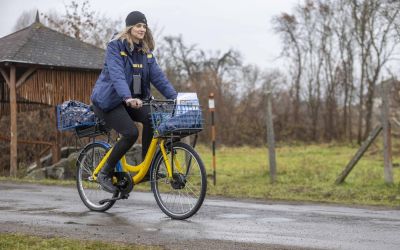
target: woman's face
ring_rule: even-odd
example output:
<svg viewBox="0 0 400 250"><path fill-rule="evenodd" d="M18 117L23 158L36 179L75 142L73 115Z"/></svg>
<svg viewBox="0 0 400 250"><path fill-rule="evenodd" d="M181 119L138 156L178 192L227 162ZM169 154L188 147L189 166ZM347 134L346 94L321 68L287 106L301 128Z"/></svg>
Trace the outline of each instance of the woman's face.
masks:
<svg viewBox="0 0 400 250"><path fill-rule="evenodd" d="M144 38L146 31L147 27L146 24L142 23L137 23L139 24L134 25L131 30L131 35L132 35L134 39L141 40Z"/></svg>

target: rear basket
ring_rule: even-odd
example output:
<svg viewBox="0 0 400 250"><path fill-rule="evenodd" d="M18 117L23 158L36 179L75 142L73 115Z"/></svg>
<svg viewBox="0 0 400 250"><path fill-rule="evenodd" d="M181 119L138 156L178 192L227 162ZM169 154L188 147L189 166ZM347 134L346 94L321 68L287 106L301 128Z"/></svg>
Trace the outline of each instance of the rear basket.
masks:
<svg viewBox="0 0 400 250"><path fill-rule="evenodd" d="M97 118L94 113L91 109L89 105L76 101L67 101L60 105L57 105L57 128L61 131L70 130L81 127L88 127L93 126L97 123Z"/></svg>
<svg viewBox="0 0 400 250"><path fill-rule="evenodd" d="M76 134L79 138L88 137L95 137L95 136L108 134L110 131L110 130L103 122L99 122L92 125L81 126L75 127L75 130Z"/></svg>

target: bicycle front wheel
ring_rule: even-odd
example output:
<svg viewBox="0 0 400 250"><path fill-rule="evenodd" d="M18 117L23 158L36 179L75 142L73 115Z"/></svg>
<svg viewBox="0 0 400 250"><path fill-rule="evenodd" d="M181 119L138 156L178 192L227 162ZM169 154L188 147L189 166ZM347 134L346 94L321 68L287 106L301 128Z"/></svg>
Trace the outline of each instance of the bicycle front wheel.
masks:
<svg viewBox="0 0 400 250"><path fill-rule="evenodd" d="M168 178L166 166L162 154L159 153L152 168L151 177L151 185L156 201L160 208L165 214L174 219L185 219L190 217L198 211L204 200L206 193L207 183L205 167L201 159L195 150L190 146L181 142L177 142L173 144L173 151L169 147L167 150L169 161L172 165L173 175L172 173L172 178Z"/></svg>
<svg viewBox="0 0 400 250"><path fill-rule="evenodd" d="M93 178L93 172L109 149L110 148L103 144L104 143L94 142L85 147L80 154L77 161L77 186L78 192L80 197L83 202L90 210L103 212L109 209L114 205L115 201L111 201L101 204L99 202L104 199L109 199L115 197L111 193L104 191L100 184L95 180Z"/></svg>

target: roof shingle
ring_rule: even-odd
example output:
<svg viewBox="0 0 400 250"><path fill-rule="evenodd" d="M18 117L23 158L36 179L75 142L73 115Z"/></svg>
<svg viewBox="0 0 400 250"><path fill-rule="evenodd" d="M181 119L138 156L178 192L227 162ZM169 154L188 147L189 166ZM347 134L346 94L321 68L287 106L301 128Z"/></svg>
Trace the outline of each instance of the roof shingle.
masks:
<svg viewBox="0 0 400 250"><path fill-rule="evenodd" d="M104 50L94 46L75 39L66 35L53 30L45 26L39 22L35 22L30 26L4 37L0 38L0 62L17 62L27 64L31 64L47 66L72 68L79 69L93 69L97 70L102 69L104 61Z"/></svg>

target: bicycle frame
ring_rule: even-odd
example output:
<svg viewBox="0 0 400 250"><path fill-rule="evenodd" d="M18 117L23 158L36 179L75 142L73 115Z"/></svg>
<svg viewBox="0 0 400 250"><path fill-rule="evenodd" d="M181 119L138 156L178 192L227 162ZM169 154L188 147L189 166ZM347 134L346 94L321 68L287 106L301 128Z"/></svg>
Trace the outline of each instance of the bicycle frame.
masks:
<svg viewBox="0 0 400 250"><path fill-rule="evenodd" d="M172 178L172 165L168 158L167 153L165 146L165 138L153 138L150 145L143 162L138 165L131 165L127 163L125 154L117 164L117 171L132 172L138 172L135 176L132 177L133 183L136 184L140 182L144 177L148 171L151 165L153 159L156 153L158 147L160 148L167 170L168 178ZM95 181L97 179L97 175L106 162L109 156L113 149L113 146L106 154L102 159L94 171L92 176ZM181 170L180 164L174 156L170 159L174 161L174 165L178 171Z"/></svg>

